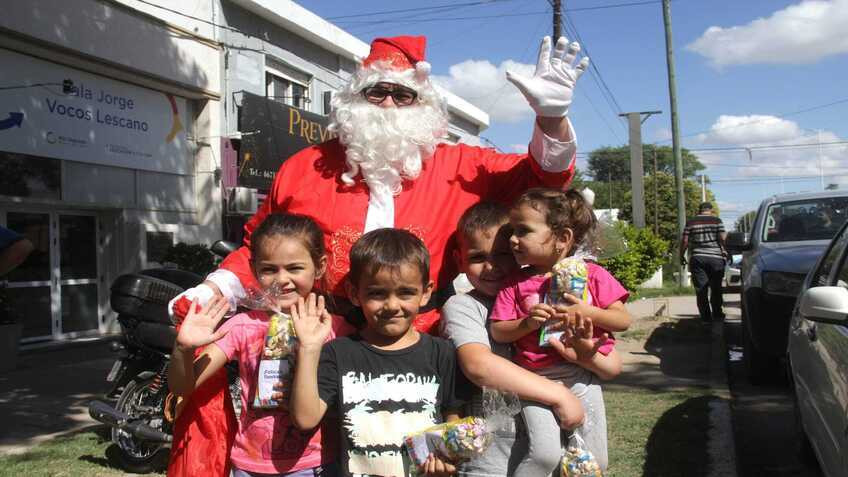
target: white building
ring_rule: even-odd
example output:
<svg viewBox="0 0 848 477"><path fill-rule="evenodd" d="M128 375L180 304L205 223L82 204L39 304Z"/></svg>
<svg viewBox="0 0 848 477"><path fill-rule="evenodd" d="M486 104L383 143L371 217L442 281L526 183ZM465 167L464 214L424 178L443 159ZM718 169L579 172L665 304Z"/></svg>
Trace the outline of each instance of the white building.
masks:
<svg viewBox="0 0 848 477"><path fill-rule="evenodd" d="M271 133L254 125L264 119L242 110L246 97L272 108L298 107L289 116L310 123L292 146L320 138L329 95L349 78L358 57L366 56L369 46L291 1L275 0L150 0L32 0L5 3L0 29L0 224L26 235L37 247L26 263L10 274L7 294L24 324L24 342L70 338L107 333L118 329L109 306L109 285L118 275L154 265L168 245L178 242L209 244L223 236L239 238L240 225L253 208L253 189L262 189L260 180L246 180L244 159L285 153L285 149L262 149L257 141ZM489 121L486 114L457 97L448 94L451 117L450 140L474 143Z"/></svg>

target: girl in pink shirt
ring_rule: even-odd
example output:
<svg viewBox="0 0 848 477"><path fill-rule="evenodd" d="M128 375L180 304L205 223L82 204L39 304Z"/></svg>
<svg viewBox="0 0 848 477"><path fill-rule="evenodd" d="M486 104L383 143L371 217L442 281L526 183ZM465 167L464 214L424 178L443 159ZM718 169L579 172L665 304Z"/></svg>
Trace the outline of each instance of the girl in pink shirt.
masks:
<svg viewBox="0 0 848 477"><path fill-rule="evenodd" d="M174 394L186 397L230 360L238 360L242 408L238 429L230 454L234 477L263 476L334 476L338 473L336 427L332 423L301 432L292 423L285 405L271 409L254 407L259 363L269 326L270 314L262 310L253 310L235 315L218 328L218 324L229 309L227 300L217 296L202 311L194 302L179 331L169 371L169 383ZM328 314L324 305L324 298L312 292L313 287L322 277L326 267L323 234L313 220L305 216L286 214L275 214L267 217L252 235L252 270L260 286L267 290L273 288L277 309L287 312L299 303L315 315ZM339 334L349 334L352 330L341 318L333 316L333 332L329 339ZM273 396L275 400L287 402L287 396L281 391ZM194 349L203 346L203 352L194 360Z"/></svg>
<svg viewBox="0 0 848 477"><path fill-rule="evenodd" d="M629 293L606 270L594 263L587 262L587 302L571 295L565 295L566 304L552 305L542 301L551 283L552 268L560 261L570 256L591 237L597 225L593 210L579 192L537 188L528 190L519 198L510 211L510 224L513 230L510 242L516 261L524 267L508 279L505 286L498 294L490 317L492 336L496 341L515 345L515 362L528 369L569 386L584 405L586 421L580 430L581 436L602 467L607 465L606 421L602 394L597 379L610 379L621 372L621 360L614 348L610 332L627 330L631 319L624 306ZM525 402L522 411L528 432L529 446L528 454L517 468L515 475L541 476L550 474L558 464L561 455L558 425L549 409L536 403ZM562 341L551 338L545 347L539 345L539 328L552 322L565 332ZM572 359L564 359L555 349L570 348L566 354Z"/></svg>

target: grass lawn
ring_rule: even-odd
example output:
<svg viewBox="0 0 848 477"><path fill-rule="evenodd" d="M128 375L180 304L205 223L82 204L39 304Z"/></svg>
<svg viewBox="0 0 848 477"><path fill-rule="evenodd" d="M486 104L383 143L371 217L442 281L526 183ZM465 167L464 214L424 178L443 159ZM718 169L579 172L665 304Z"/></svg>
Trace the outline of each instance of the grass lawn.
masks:
<svg viewBox="0 0 848 477"><path fill-rule="evenodd" d="M709 463L707 452L707 432L709 424L709 402L716 398L710 395L708 389L694 388L690 390L662 392L636 390L618 391L604 390L607 415L610 465L605 477L664 477L680 476L695 477L707 475Z"/></svg>
<svg viewBox="0 0 848 477"><path fill-rule="evenodd" d="M79 476L106 477L132 475L115 466L106 457L106 453L111 443L104 427L82 432L66 437L58 438L35 447L26 453L0 457L0 477L38 477L42 476L59 477L74 477Z"/></svg>
<svg viewBox="0 0 848 477"><path fill-rule="evenodd" d="M696 290L691 286L681 287L676 284L667 282L660 288L642 288L638 289L631 294L629 300L634 300L642 298L649 298L675 296L694 295Z"/></svg>

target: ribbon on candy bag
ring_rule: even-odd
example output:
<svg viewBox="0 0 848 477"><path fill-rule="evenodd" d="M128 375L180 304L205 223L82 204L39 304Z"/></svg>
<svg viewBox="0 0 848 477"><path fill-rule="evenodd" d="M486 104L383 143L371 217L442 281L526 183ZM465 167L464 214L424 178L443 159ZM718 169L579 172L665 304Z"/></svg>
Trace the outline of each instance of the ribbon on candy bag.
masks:
<svg viewBox="0 0 848 477"><path fill-rule="evenodd" d="M574 296L584 301L588 301L588 270L584 259L573 257L565 257L554 265L548 291L544 298L544 303L552 305L566 303L563 297L567 294ZM557 320L551 320L541 327L539 335L539 346L545 347L550 345L547 338L553 337L559 340L564 331L559 330L552 330L551 326L560 322Z"/></svg>

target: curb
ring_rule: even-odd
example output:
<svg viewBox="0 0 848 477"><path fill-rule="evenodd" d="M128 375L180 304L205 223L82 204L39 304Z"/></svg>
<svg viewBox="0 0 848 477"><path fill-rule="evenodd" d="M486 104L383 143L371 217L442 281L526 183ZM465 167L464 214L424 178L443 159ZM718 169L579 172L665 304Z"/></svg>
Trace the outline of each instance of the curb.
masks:
<svg viewBox="0 0 848 477"><path fill-rule="evenodd" d="M728 385L725 354L727 349L724 334L724 321L712 323L711 336L710 376L709 380L711 392L719 399L711 401L709 415L710 427L708 433L708 453L711 463L708 477L737 477L737 471L734 435L733 431L730 406L731 396Z"/></svg>

